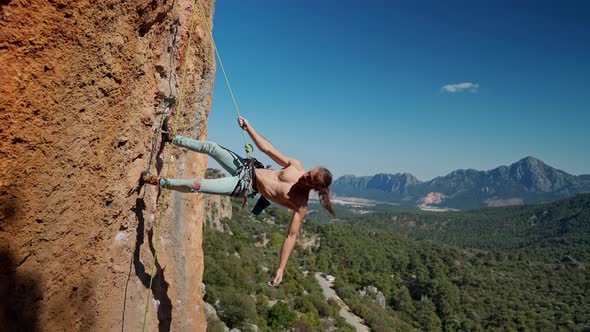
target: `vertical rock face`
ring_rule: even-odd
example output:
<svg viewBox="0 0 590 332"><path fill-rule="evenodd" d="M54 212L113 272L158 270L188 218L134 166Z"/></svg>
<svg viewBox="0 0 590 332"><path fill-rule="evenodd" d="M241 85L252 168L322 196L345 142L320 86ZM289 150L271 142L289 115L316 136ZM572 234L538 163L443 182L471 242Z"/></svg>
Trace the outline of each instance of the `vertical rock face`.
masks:
<svg viewBox="0 0 590 332"><path fill-rule="evenodd" d="M206 120L210 104L215 69L212 48L205 23L198 9L192 17L194 2L185 0L95 1L8 1L0 2L0 227L0 326L9 330L60 330L135 331L141 329L147 302L146 330L204 330L206 325L200 290L203 266L201 235L204 211L201 196L160 191L155 187L138 187L139 174L144 168L163 176L188 178L203 177L207 164L206 157L160 144L157 131L165 111L178 117L177 133L206 140ZM205 18L211 24L213 0L199 0ZM155 265L152 292L148 290L156 246L158 259ZM186 71L182 104L177 107L184 67ZM194 16L194 30L189 44L189 27Z"/></svg>
<svg viewBox="0 0 590 332"><path fill-rule="evenodd" d="M227 196L211 195L205 195L206 208L205 222L210 226L220 231L224 231L224 230L220 221L224 218L232 218L232 205L231 198Z"/></svg>
<svg viewBox="0 0 590 332"><path fill-rule="evenodd" d="M223 232L224 230L223 226L220 221L224 218L232 218L232 205L231 198L227 196L211 195L205 195L203 196L205 203L205 224L219 231ZM207 169L206 173L206 177L211 179L224 177L223 173L215 169Z"/></svg>

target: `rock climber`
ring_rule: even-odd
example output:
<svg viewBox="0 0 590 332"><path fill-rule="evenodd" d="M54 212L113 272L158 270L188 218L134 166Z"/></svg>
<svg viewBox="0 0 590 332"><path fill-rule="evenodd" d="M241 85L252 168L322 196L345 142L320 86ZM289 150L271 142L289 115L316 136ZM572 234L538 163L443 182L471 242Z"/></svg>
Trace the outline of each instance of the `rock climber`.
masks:
<svg viewBox="0 0 590 332"><path fill-rule="evenodd" d="M161 178L144 171L141 178L143 183L158 185L163 188L188 193L198 192L212 194L236 196L245 195L252 197L257 193L269 200L293 211L291 221L280 251L279 264L274 279L268 282L269 286L278 286L282 281L287 262L295 246L297 235L303 220L308 210L308 199L311 190L318 191L321 205L333 215L334 211L330 199L330 185L332 181L332 173L324 167L316 167L306 172L301 161L287 156L278 150L255 130L245 118L238 117L238 125L247 132L259 150L265 153L282 168L277 170L261 168L257 168L254 164L262 165L243 158L214 142L200 141L173 134L166 118L163 124L162 129L162 141L173 144L196 152L208 154L220 164L231 176L217 179L181 179Z"/></svg>

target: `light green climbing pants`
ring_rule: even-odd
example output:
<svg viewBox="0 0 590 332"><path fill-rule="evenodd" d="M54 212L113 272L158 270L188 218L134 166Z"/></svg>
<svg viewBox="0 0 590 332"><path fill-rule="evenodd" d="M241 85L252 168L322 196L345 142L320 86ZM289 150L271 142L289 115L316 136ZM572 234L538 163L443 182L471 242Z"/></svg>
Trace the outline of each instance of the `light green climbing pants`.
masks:
<svg viewBox="0 0 590 332"><path fill-rule="evenodd" d="M206 153L218 162L231 176L217 179L200 179L200 189L197 190L193 189L193 185L198 179L178 179L164 178L160 179L160 186L167 189L188 193L193 192L198 192L222 195L231 195L241 181L239 180L244 180L244 174L248 174L248 172L241 172L245 163L243 158L231 151L213 142L195 140L177 135L171 143L177 146L183 147L195 152Z"/></svg>

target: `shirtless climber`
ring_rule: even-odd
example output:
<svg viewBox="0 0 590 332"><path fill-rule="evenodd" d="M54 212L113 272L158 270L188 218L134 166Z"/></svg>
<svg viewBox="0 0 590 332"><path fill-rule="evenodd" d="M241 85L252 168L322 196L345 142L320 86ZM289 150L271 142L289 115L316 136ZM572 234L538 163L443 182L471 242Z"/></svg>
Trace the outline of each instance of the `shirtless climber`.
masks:
<svg viewBox="0 0 590 332"><path fill-rule="evenodd" d="M288 259L296 243L296 238L302 221L308 210L308 198L311 190L318 191L321 205L334 215L334 211L330 199L330 191L329 187L332 181L332 174L326 168L317 167L306 172L301 161L288 157L276 149L271 143L256 132L246 119L240 117L237 124L248 133L258 148L283 168L279 170L256 168L252 162L242 158L233 152L213 142L200 141L172 134L167 121L164 122L162 136L164 141L197 152L206 153L216 160L232 176L218 179L181 179L159 178L146 172L142 173L142 182L181 192L199 192L212 194L237 196L244 195L251 197L258 193L269 200L294 211L280 254L279 265L274 279L267 284L271 286L277 286L281 283Z"/></svg>

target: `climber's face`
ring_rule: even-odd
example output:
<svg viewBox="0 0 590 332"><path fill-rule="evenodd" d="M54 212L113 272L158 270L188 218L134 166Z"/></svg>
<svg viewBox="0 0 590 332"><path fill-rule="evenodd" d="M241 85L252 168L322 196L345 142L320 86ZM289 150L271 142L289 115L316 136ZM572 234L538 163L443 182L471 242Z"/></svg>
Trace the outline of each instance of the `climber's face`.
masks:
<svg viewBox="0 0 590 332"><path fill-rule="evenodd" d="M299 182L301 184L307 187L314 189L319 190L318 187L322 182L321 177L319 173L319 168L315 168L305 173L300 177Z"/></svg>

